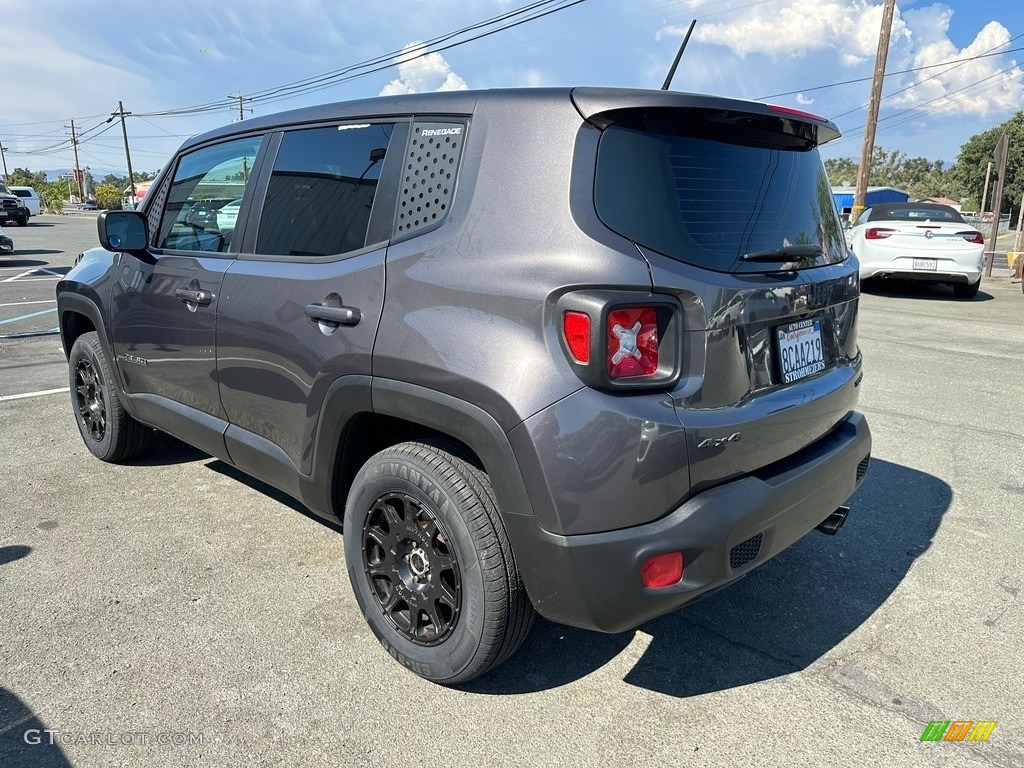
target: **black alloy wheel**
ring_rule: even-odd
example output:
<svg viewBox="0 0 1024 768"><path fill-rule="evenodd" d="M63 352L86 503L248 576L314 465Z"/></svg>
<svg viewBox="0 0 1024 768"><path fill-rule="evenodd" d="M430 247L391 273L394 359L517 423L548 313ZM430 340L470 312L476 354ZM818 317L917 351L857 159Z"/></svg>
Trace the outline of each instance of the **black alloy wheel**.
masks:
<svg viewBox="0 0 1024 768"><path fill-rule="evenodd" d="M108 462L119 462L135 457L146 450L151 440L153 430L138 422L124 409L115 386L111 368L97 333L92 331L83 334L74 341L69 354L69 381L73 410L78 427L86 447L96 457Z"/></svg>
<svg viewBox="0 0 1024 768"><path fill-rule="evenodd" d="M344 516L344 545L348 575L361 612L380 643L396 661L419 676L444 685L458 685L484 674L511 656L521 645L533 623L534 611L522 581L489 477L465 451L445 440L399 443L370 457L356 475L349 490Z"/></svg>
<svg viewBox="0 0 1024 768"><path fill-rule="evenodd" d="M106 433L106 408L101 381L90 359L83 357L78 360L75 372L75 398L79 414L84 424L86 431L91 438L98 442L102 441Z"/></svg>
<svg viewBox="0 0 1024 768"><path fill-rule="evenodd" d="M379 609L397 631L414 643L425 646L433 646L445 641L457 624L461 607L462 589L459 565L450 546L450 537L432 511L414 497L402 493L389 493L377 499L371 507L363 529L363 569L372 587Z"/></svg>

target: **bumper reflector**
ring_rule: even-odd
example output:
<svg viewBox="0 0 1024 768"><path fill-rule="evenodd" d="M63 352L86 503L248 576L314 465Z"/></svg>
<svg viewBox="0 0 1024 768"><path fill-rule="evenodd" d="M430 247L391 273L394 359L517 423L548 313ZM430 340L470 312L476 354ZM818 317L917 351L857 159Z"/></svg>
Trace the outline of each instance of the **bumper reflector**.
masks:
<svg viewBox="0 0 1024 768"><path fill-rule="evenodd" d="M643 585L648 588L662 588L676 584L682 579L684 568L684 558L682 552L670 552L651 557L643 564L641 574Z"/></svg>

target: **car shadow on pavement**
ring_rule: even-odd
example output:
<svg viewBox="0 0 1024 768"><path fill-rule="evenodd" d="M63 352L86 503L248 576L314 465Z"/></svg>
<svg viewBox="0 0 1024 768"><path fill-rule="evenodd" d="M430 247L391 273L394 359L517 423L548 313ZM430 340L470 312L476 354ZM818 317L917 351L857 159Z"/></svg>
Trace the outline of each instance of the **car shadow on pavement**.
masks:
<svg viewBox="0 0 1024 768"><path fill-rule="evenodd" d="M16 248L15 256L39 256L65 253L64 251L52 249L26 249ZM5 261L5 266L17 266L21 265L23 260L19 259ZM37 264L46 264L49 262L41 261L32 260L25 262L25 266ZM70 269L70 267L61 268L65 275ZM54 267L54 272L58 269Z"/></svg>
<svg viewBox="0 0 1024 768"><path fill-rule="evenodd" d="M630 653L638 657L624 677L624 682L675 697L688 697L763 681L805 669L837 646L875 613L898 587L916 558L927 550L953 497L950 486L934 476L903 466L875 459L862 486L849 503L852 510L845 526L833 538L814 531L740 581L681 610L646 623L635 632L606 635L565 627L539 620L518 654L490 674L462 687L466 691L491 694L518 694L553 688L573 682Z"/></svg>
<svg viewBox="0 0 1024 768"><path fill-rule="evenodd" d="M981 290L971 299L958 299L954 296L952 287L944 284L894 280L880 280L876 279L862 282L861 287L862 292L873 295L920 300L943 301L951 301L967 303L994 300L994 296Z"/></svg>
<svg viewBox="0 0 1024 768"><path fill-rule="evenodd" d="M341 525L320 517L311 511L303 504L286 493L220 460L215 459L206 465L206 467L247 486L261 494L278 502L322 525L339 533L343 530Z"/></svg>
<svg viewBox="0 0 1024 768"><path fill-rule="evenodd" d="M71 763L67 758L60 746L60 729L51 729L53 744L47 727L31 709L16 696L5 688L0 687L0 766L8 766L22 768L71 768Z"/></svg>
<svg viewBox="0 0 1024 768"><path fill-rule="evenodd" d="M210 455L172 436L155 429L150 446L142 455L124 462L125 466L150 467L177 465L202 460Z"/></svg>
<svg viewBox="0 0 1024 768"><path fill-rule="evenodd" d="M12 545L0 547L0 566L26 557L32 551L31 547L24 545Z"/></svg>

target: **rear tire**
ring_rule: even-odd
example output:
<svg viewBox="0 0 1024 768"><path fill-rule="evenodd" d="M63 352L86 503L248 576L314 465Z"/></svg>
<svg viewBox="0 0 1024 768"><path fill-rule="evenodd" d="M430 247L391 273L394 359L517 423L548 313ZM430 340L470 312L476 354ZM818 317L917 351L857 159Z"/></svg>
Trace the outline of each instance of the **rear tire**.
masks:
<svg viewBox="0 0 1024 768"><path fill-rule="evenodd" d="M80 433L87 448L99 459L113 463L124 461L139 455L147 449L152 437L153 430L139 423L125 411L119 399L108 362L96 332L89 332L80 336L73 345L69 357L69 381L73 409Z"/></svg>
<svg viewBox="0 0 1024 768"><path fill-rule="evenodd" d="M954 284L953 287L954 297L958 299L973 299L979 291L981 279L979 277L979 280L972 284Z"/></svg>
<svg viewBox="0 0 1024 768"><path fill-rule="evenodd" d="M491 670L514 653L523 642L533 622L534 612L523 586L487 475L462 459L431 443L409 442L391 447L370 458L357 474L349 493L344 516L344 542L348 573L358 604L372 631L391 656L418 676L445 685L462 684Z"/></svg>

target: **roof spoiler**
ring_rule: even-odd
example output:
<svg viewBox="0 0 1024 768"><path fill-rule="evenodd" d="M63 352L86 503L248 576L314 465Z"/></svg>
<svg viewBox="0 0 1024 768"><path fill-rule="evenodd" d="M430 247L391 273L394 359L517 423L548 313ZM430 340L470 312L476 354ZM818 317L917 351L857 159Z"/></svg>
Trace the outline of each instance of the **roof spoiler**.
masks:
<svg viewBox="0 0 1024 768"><path fill-rule="evenodd" d="M602 130L615 122L638 117L660 118L674 111L686 111L700 115L704 120L724 124L736 124L753 117L762 119L757 121L759 128L786 135L815 146L821 145L840 137L841 133L837 126L829 120L800 110L757 102L705 95L656 90L615 88L578 87L573 90L571 96L574 105L585 121Z"/></svg>

